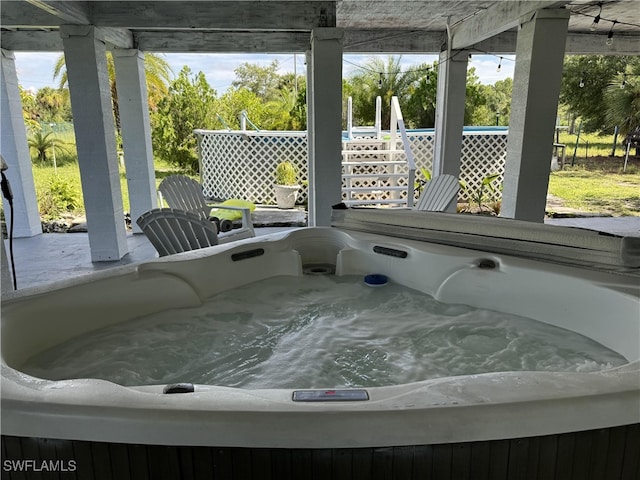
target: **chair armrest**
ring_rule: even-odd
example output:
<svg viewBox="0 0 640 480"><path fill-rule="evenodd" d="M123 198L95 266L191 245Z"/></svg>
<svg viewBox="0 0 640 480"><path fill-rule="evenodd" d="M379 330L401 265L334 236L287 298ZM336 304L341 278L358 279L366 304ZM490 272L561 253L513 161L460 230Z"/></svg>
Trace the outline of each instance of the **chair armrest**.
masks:
<svg viewBox="0 0 640 480"><path fill-rule="evenodd" d="M216 208L221 209L233 210L242 212L242 226L241 231L248 231L251 237L255 236L255 233L251 219L251 211L249 208L224 205L211 205L212 209Z"/></svg>

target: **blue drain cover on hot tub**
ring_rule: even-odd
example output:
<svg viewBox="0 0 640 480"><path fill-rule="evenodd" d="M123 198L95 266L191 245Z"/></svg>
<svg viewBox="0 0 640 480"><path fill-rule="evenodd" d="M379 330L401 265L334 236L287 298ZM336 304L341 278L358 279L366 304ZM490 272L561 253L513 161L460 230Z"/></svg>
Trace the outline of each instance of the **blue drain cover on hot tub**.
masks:
<svg viewBox="0 0 640 480"><path fill-rule="evenodd" d="M388 277L384 275L380 274L371 274L365 276L364 279L365 284L369 285L370 286L378 286L385 285L388 281Z"/></svg>

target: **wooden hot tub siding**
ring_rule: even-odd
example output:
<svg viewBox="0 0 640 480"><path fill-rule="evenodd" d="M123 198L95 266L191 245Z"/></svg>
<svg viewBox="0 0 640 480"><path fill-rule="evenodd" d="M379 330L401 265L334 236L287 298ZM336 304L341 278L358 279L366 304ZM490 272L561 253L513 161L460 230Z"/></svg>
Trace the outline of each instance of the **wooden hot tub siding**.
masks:
<svg viewBox="0 0 640 480"><path fill-rule="evenodd" d="M640 424L579 432L513 439L429 445L359 448L298 449L222 447L163 446L2 436L2 479L105 479L130 480L148 479L161 480L198 479L274 479L317 480L340 479L435 479L505 480L520 479L563 480L640 480ZM8 460L32 459L37 466L44 460L61 460L60 465L69 465L69 460L75 461L75 471L59 472L33 471L27 472L7 471Z"/></svg>

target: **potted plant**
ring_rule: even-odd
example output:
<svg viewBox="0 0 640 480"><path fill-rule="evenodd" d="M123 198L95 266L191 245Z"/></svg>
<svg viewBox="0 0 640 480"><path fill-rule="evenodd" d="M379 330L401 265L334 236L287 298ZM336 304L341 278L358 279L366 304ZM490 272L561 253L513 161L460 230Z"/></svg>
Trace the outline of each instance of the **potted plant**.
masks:
<svg viewBox="0 0 640 480"><path fill-rule="evenodd" d="M277 207L283 209L290 209L294 207L300 186L297 182L298 171L293 163L289 161L283 161L278 164L275 171L276 179L275 192Z"/></svg>

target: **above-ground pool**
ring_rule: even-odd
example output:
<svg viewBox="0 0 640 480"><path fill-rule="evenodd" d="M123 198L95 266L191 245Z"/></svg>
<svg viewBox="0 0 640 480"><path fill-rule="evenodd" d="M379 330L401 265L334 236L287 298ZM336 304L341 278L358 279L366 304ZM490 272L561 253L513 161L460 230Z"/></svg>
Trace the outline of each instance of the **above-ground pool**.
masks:
<svg viewBox="0 0 640 480"><path fill-rule="evenodd" d="M601 268L533 258L502 253L478 237L477 249L449 245L441 238L408 239L362 231L362 221L353 228L306 228L190 252L11 294L2 304L2 415L3 459L13 459L35 448L42 457L74 462L75 468L96 468L96 451L104 451L114 466L120 459L132 469L137 455L144 451L147 476L154 476L151 457L170 463L166 469L226 468L240 479L246 462L275 474L276 468L326 468L335 473L344 462L363 471L381 461L410 474L396 478L418 478L420 471L444 468L442 478L455 476L456 468L537 468L557 472L568 461L576 473L581 467L638 474L637 446L640 439L640 358L639 278L637 266ZM441 349L454 368L403 376L424 354L410 351L420 336L438 336L454 350ZM181 366L190 347L198 356L196 368L210 362L219 369L216 375L185 373L159 371L170 356ZM498 366L475 369L481 355L507 356L518 343L536 360L519 361L521 368ZM121 363L109 335L132 326L142 346ZM420 330L413 312L407 326L396 327L411 304L436 311L427 330ZM69 355L78 361L74 372L58 368L65 354L60 345L79 340L88 344ZM277 313L291 300L302 320L282 326ZM567 349L586 357L558 366L549 360ZM325 282L345 293L333 303L316 291ZM514 340L512 326L531 321L535 326ZM277 380L254 381L260 368L273 371ZM103 356L105 374L83 368ZM338 366L336 376L320 377L324 362ZM395 289L401 293L388 305L374 302ZM214 353L243 336L242 343L231 347L238 355ZM374 287L362 281L370 273L386 280ZM266 368L257 364L259 355L279 357ZM181 320L186 311L201 323L186 327ZM603 349L603 358L584 352L586 344ZM294 362L313 367L298 379ZM152 341L151 324L163 326L157 339ZM537 336L554 344L553 351L541 347ZM262 305L267 318L252 324ZM356 346L340 342L352 331ZM388 372L375 362L391 358ZM475 326L475 311L489 323ZM262 343L250 343L266 333L274 334ZM205 331L215 322L217 330L208 338ZM376 372L382 376L381 382L367 383ZM239 306L243 315L227 322ZM121 377L117 370L135 370ZM93 336L107 334L91 345ZM249 370L237 369L253 361Z"/></svg>

